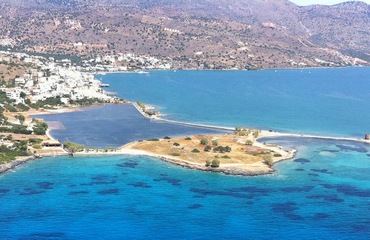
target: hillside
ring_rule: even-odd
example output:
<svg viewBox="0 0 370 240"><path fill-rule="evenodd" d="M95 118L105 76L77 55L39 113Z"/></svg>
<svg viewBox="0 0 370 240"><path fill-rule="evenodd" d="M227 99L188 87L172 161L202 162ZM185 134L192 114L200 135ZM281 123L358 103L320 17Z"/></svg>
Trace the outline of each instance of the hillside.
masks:
<svg viewBox="0 0 370 240"><path fill-rule="evenodd" d="M0 44L5 48L40 53L48 53L64 55L77 55L86 59L100 55L111 55L128 52L143 55L150 55L165 59L172 58L175 68L217 68L226 69L235 68L248 69L259 68L369 65L370 59L370 6L361 2L349 2L332 6L323 6L317 5L300 7L286 0L153 0L31 0L26 2L18 0L0 0Z"/></svg>

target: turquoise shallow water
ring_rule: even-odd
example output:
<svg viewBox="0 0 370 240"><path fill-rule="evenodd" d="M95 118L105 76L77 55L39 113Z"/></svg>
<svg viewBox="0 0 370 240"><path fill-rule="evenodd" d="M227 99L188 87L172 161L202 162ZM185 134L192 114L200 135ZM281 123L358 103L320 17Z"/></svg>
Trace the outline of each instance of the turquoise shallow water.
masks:
<svg viewBox="0 0 370 240"><path fill-rule="evenodd" d="M1 203L0 228L2 232L1 239L120 239L124 238L141 239L236 239L273 239L368 239L370 231L370 211L369 156L364 152L370 150L368 146L344 142L315 141L302 143L301 140L281 139L275 141L287 146L304 146L299 148L300 152L296 159L277 164L278 171L275 175L247 178L192 171L150 158L123 156L79 158L48 158L25 165L14 172L0 177L0 199Z"/></svg>
<svg viewBox="0 0 370 240"><path fill-rule="evenodd" d="M125 156L104 157L50 158L34 161L0 177L0 239L207 239L368 239L370 235L370 146L362 143L292 138L279 138L260 140L299 150L296 158L275 165L277 172L272 175L256 177L242 177L193 171L162 162L154 158ZM322 78L302 83L311 93L306 95L307 104L297 95L297 87L293 83L300 80L300 70L286 70L280 84L274 85L296 101L298 105L282 101L282 94L267 96L265 100L260 92L265 89L275 71L241 72L151 72L150 77L137 74L108 75L104 77L111 85L111 89L124 96L132 96L150 104L158 105L171 119L226 125L250 125L290 131L301 126L303 132L355 136L365 131L368 121L362 117L369 113L365 103L367 84L366 77L367 69L306 70ZM243 100L246 105L253 101L256 117L245 113L245 108L236 101L228 99L234 95L227 93L227 87L237 89L239 85L228 85L224 88L216 87L218 73L238 83L237 76L257 76L256 81L249 79L250 91L256 97ZM336 112L336 117L322 113L325 117L321 116L320 109L330 108L326 101L334 97L322 97L319 93L334 91L341 104L333 105L333 109L346 109L350 112ZM94 125L79 116L69 124L69 116L63 116L68 137L78 128L68 127L80 124L88 129ZM320 83L326 79L321 76L351 76L351 80L362 79L357 85L348 83L344 78L330 87ZM294 113L283 116L267 111L265 117L256 106L260 103L261 109L267 101L271 108L285 108ZM204 89L205 94L189 89L187 82L176 88L171 87L172 80L165 80L167 75L176 80L176 73L179 79L192 79L191 89ZM117 111L108 109L98 113L108 119L117 119ZM84 133L83 139L101 138L106 132L93 131L95 136ZM296 107L306 104L311 114L300 113L294 114ZM217 90L222 94L227 105L222 105L212 92ZM145 131L149 134L156 132L157 126L145 123ZM134 128L137 122L141 127L139 118L131 117L123 125L130 124ZM328 128L318 122L328 117ZM182 91L189 90L186 97L179 101ZM152 87L143 94L137 94L148 85ZM172 89L167 95L163 94L162 89ZM136 134L127 132L122 139ZM240 97L239 90L234 90L236 98ZM202 98L204 102L203 109L198 104ZM159 87L154 85L151 81L159 81ZM200 74L204 80L194 80ZM105 122L103 117L99 117L99 121ZM293 121L286 116L294 116ZM293 125L298 121L302 125ZM110 123L103 127L109 128Z"/></svg>

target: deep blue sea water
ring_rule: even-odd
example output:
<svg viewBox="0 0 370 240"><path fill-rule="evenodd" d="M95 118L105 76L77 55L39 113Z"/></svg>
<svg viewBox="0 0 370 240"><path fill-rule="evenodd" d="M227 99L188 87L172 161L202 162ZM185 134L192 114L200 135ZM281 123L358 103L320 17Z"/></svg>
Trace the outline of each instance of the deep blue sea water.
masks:
<svg viewBox="0 0 370 240"><path fill-rule="evenodd" d="M168 114L167 118L177 120L219 125L255 127L300 133L307 133L323 135L358 136L362 137L365 133L370 132L370 109L369 105L370 97L370 68L342 68L340 69L318 69L239 71L152 71L148 74L113 74L96 76L105 83L109 83L113 92L117 92L122 97L133 101L140 100L145 103L155 105L163 113Z"/></svg>
<svg viewBox="0 0 370 240"><path fill-rule="evenodd" d="M352 142L290 138L262 139L262 140L298 150L297 158L274 165L278 172L272 175L255 177L242 177L193 171L146 157L120 156L108 157L46 158L29 163L0 177L0 239L265 239L370 239L370 145ZM104 75L104 82L110 83L112 90L129 99L138 99L157 106L172 119L229 126L257 126L282 130L336 135L361 136L367 131L369 108L366 103L370 99L368 94L369 84L366 80L370 72L368 68L289 70L245 72L179 71L175 73L166 71L150 72L150 76L136 74ZM127 114L127 121L120 122L125 126L144 126L146 134L156 134L157 125L147 122L142 125L140 116L131 115L130 110L116 110L109 105L107 109L94 108L84 117L78 113L63 115L59 119L66 128L65 136L77 139L103 139L110 126L118 132L126 128L114 123ZM120 140L124 141L139 132L128 130ZM252 97L244 98L243 104L229 98L241 99L242 92ZM274 108L285 109L286 114L280 115ZM229 80L221 88L221 76ZM330 108L331 102L333 115L321 110ZM87 134L83 128L90 129L93 134ZM300 111L300 106L306 106L305 111ZM219 91L219 100L213 91ZM170 126L168 132L178 127ZM249 88L242 88L247 81ZM263 98L263 90L269 93ZM105 117L107 124L102 126ZM277 81L272 85L265 83Z"/></svg>

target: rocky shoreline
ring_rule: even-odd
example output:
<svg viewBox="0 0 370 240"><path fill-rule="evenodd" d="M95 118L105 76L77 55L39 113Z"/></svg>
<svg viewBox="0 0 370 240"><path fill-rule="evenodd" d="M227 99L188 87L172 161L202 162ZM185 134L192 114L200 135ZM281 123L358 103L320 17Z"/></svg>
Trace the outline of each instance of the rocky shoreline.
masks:
<svg viewBox="0 0 370 240"><path fill-rule="evenodd" d="M50 152L52 153L47 153L40 155L34 155L22 157L17 157L16 159L6 163L0 164L0 175L5 173L11 170L21 166L25 164L30 161L43 158L44 157L51 157L62 156L66 156L70 155L66 152L67 153L58 153Z"/></svg>
<svg viewBox="0 0 370 240"><path fill-rule="evenodd" d="M192 164L190 164L183 162L176 161L172 159L165 157L161 156L163 157L158 157L162 160L169 163L182 167L193 170L197 170L207 172L221 173L226 175L241 176L249 176L249 177L253 176L257 176L271 174L275 172L277 171L271 167L269 170L263 171L264 170L257 171L253 171L240 169L232 168L224 168L220 167L216 168L209 167Z"/></svg>
<svg viewBox="0 0 370 240"><path fill-rule="evenodd" d="M3 174L24 164L27 162L35 159L36 158L32 156L28 156L30 157L19 158L7 163L1 164L0 167L0 174Z"/></svg>

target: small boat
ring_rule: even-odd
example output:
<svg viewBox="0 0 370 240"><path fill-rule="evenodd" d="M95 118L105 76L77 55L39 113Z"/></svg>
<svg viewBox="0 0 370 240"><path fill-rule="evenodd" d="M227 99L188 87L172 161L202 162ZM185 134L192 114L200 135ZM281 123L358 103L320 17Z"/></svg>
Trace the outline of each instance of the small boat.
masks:
<svg viewBox="0 0 370 240"><path fill-rule="evenodd" d="M136 72L139 74L149 74L149 72L141 71Z"/></svg>

